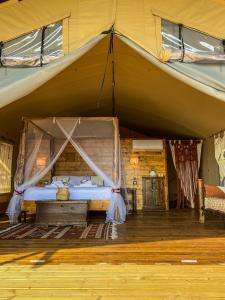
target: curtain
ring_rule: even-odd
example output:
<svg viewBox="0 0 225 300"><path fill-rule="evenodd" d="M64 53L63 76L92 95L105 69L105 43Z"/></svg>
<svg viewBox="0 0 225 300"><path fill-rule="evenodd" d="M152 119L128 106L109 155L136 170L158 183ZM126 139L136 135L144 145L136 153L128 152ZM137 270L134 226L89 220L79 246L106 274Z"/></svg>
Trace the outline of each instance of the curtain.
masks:
<svg viewBox="0 0 225 300"><path fill-rule="evenodd" d="M20 147L20 151L17 164L17 170L15 175L14 188L14 192L12 197L9 203L6 213L9 217L10 222L13 223L17 222L20 213L23 200L23 194L26 189L38 183L51 169L65 148L68 142L66 138L60 140L51 158L44 156L44 159L42 161L42 165L40 166L38 158L40 159L42 153L46 145L46 143L50 138L50 136L31 123L28 123L27 127L24 131L22 135L21 143ZM77 120L73 122L73 126L69 134L70 137L72 135L77 123Z"/></svg>
<svg viewBox="0 0 225 300"><path fill-rule="evenodd" d="M20 152L18 159L17 171L15 177L15 191L7 209L7 213L12 223L16 221L20 212L23 199L23 191L36 184L47 175L65 148L69 141L93 172L104 180L105 185L112 187L110 206L107 212L106 222L122 223L125 221L126 209L123 198L120 193L121 179L120 156L120 142L118 130L118 124L115 118L45 118L47 119L32 120L32 122L28 122L28 128L24 131L21 139ZM104 150L107 158L107 165L102 157ZM52 144L54 144L54 149L50 149Z"/></svg>
<svg viewBox="0 0 225 300"><path fill-rule="evenodd" d="M221 135L215 136L214 139L215 153L215 157L219 167L220 180L220 184L221 186L225 186L225 135L224 133Z"/></svg>
<svg viewBox="0 0 225 300"><path fill-rule="evenodd" d="M198 172L200 164L202 142L189 140L191 141L170 141L170 146L173 160L177 175L177 208L181 208L188 207L194 208L197 204L197 186Z"/></svg>
<svg viewBox="0 0 225 300"><path fill-rule="evenodd" d="M111 199L109 208L107 212L106 221L116 223L122 223L125 221L126 211L126 207L123 199L120 193L121 181L120 145L120 141L118 133L118 128L117 124L114 119L110 118L102 123L103 128L99 129L98 121L90 121L90 125L87 121L82 121L78 123L77 129L72 136L69 136L64 120L60 119L56 120L57 124L64 134L68 139L75 149L80 155L94 173L102 178L107 186L109 186L112 188ZM101 161L104 163L101 152L97 153L95 151L93 155L90 145L90 138L91 136L95 143L99 142L103 149L105 141L111 142L111 153L108 153L108 159L111 160L111 165L115 167L115 173L108 172L103 170L103 165L101 168L97 165ZM95 136L98 130L103 130L105 122L110 122L113 121L114 131L108 135L108 132L105 131L101 138ZM84 133L88 128L88 138ZM93 128L91 133L88 127ZM100 131L98 135L101 135ZM103 138L105 134L105 140Z"/></svg>

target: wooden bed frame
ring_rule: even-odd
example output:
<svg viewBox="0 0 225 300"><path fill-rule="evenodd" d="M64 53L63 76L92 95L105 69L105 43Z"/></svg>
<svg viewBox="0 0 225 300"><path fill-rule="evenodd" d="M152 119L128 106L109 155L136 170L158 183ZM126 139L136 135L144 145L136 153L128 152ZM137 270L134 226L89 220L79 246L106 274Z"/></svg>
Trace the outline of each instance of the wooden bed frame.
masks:
<svg viewBox="0 0 225 300"><path fill-rule="evenodd" d="M198 198L199 216L199 222L201 223L205 223L206 214L208 214L216 216L223 219L224 222L225 220L225 212L223 211L213 209L209 208L206 208L205 203L206 196L206 192L205 185L203 179L198 179ZM224 200L225 202L225 197Z"/></svg>

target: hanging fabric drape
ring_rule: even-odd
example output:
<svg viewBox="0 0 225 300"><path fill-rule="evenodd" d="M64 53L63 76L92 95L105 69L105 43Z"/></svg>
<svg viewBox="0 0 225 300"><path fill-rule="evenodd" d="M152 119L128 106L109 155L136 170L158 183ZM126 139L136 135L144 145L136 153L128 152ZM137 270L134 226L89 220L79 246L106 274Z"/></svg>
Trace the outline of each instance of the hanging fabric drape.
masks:
<svg viewBox="0 0 225 300"><path fill-rule="evenodd" d="M194 208L197 204L197 186L198 172L200 164L201 150L202 143L198 141L194 141L190 140L191 141L170 141L170 146L173 160L177 175L177 208L181 208L188 207Z"/></svg>
<svg viewBox="0 0 225 300"><path fill-rule="evenodd" d="M46 147L50 146L50 136L41 130L30 122L27 125L22 137L20 151L23 151L19 155L16 172L14 186L14 192L7 209L6 213L9 217L11 223L16 222L20 213L23 199L23 193L27 188L36 184L49 172L65 148L68 142L67 138L59 141L57 146L55 149L54 153L50 158L50 148L46 153ZM69 136L72 135L75 128L77 124L77 119L73 124L73 126L70 132Z"/></svg>
<svg viewBox="0 0 225 300"><path fill-rule="evenodd" d="M125 221L126 209L123 199L120 193L121 179L120 156L120 142L118 130L118 123L116 118L47 118L43 119L36 119L27 121L21 139L20 150L15 178L15 191L7 209L7 213L11 222L15 222L20 214L21 207L23 200L23 194L26 189L37 184L46 177L51 177L50 171L68 143L70 142L92 171L103 179L106 185L112 188L110 205L107 214L107 221L121 223ZM102 160L102 154L106 148L105 156ZM96 151L96 149L101 149L101 151ZM107 163L103 160L107 158Z"/></svg>
<svg viewBox="0 0 225 300"><path fill-rule="evenodd" d="M224 133L220 135L214 137L215 155L215 157L219 167L220 180L220 184L221 186L225 186L225 135Z"/></svg>
<svg viewBox="0 0 225 300"><path fill-rule="evenodd" d="M65 128L60 120L56 120L57 124L62 131L76 150L94 173L102 178L106 184L112 188L112 192L110 205L107 214L106 221L111 222L115 222L115 213L118 209L118 215L119 217L118 222L124 222L125 220L126 210L123 199L120 193L121 182L121 178L120 157L119 136L117 136L118 128L114 118L114 132L115 138L114 145L115 149L111 148L112 152L107 159L111 159L113 164L115 163L116 168L115 173L110 176L110 174L105 173L103 169L98 166L91 157L91 153L88 154L88 149L91 150L91 148L87 147L87 143L86 139L81 139L81 136L79 136L79 133L76 136L76 130L73 136L69 136L69 135ZM93 158L96 160L96 152ZM99 157L103 154L99 153ZM78 126L78 131L79 129L80 122ZM110 118L108 122L111 122ZM92 126L94 125L92 121Z"/></svg>

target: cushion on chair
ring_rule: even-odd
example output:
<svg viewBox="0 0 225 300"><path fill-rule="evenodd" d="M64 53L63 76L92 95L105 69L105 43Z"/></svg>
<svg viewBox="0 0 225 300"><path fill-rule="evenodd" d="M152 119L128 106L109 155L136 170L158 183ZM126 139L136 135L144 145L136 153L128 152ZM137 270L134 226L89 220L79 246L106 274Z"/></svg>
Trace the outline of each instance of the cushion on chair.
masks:
<svg viewBox="0 0 225 300"><path fill-rule="evenodd" d="M225 199L225 193L218 187L214 185L209 185L205 184L206 197L209 198L220 198Z"/></svg>

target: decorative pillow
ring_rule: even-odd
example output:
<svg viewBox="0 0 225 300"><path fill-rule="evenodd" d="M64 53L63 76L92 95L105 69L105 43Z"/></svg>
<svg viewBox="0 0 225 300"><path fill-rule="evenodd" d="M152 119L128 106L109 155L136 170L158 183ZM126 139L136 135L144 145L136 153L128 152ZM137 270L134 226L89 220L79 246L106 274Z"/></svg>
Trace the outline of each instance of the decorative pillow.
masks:
<svg viewBox="0 0 225 300"><path fill-rule="evenodd" d="M54 187L61 188L65 187L64 183L60 180L52 182L52 184L47 186L48 187Z"/></svg>
<svg viewBox="0 0 225 300"><path fill-rule="evenodd" d="M60 181L64 183L69 183L70 179L70 177L68 176L53 176L52 181L53 184L55 181Z"/></svg>
<svg viewBox="0 0 225 300"><path fill-rule="evenodd" d="M85 178L87 180L88 180L91 178L87 176L70 176L70 184L73 185L80 185L81 181Z"/></svg>
<svg viewBox="0 0 225 300"><path fill-rule="evenodd" d="M73 185L77 185L75 186L80 185L81 179L82 181L82 176L71 176L70 179L70 184Z"/></svg>
<svg viewBox="0 0 225 300"><path fill-rule="evenodd" d="M69 189L67 188L58 188L58 190L56 194L56 199L59 200L64 201L69 200L70 192L69 194Z"/></svg>
<svg viewBox="0 0 225 300"><path fill-rule="evenodd" d="M205 184L206 197L209 198L220 198L225 199L225 194L219 187L212 185L207 185Z"/></svg>

